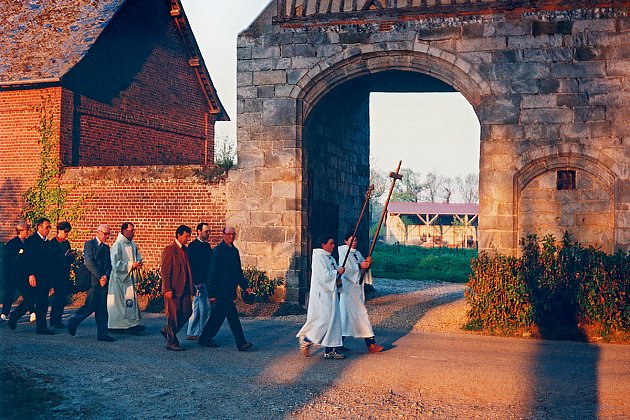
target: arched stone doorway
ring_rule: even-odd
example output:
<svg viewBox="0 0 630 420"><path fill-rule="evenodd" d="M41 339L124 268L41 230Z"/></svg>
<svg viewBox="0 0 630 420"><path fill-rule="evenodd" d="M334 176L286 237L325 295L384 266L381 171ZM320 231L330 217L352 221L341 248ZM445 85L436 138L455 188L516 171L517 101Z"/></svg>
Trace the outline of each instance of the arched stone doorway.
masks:
<svg viewBox="0 0 630 420"><path fill-rule="evenodd" d="M351 107L334 109L333 99L355 86L360 93L399 78L390 76L398 71L406 90L425 77L460 92L473 107L481 125L480 168L479 249L516 255L519 236L537 223L526 219L544 217L537 206L531 215L522 214L535 185L548 184L559 172L584 171L581 197L553 198L566 204L567 211L583 212L590 193L602 192L596 199L607 222L594 228L585 240L610 243L609 248L627 250L630 246L630 150L628 146L628 57L620 53L630 46L624 9L596 9L587 2L579 10L550 0L528 4L518 9L496 7L500 2L453 4L406 3L406 8L391 2L376 11L366 8L297 10L297 3L275 0L238 39L238 169L229 172L226 219L241 231L239 244L244 263L287 278L287 300L300 301L305 292L313 217L326 225L316 210L321 207L339 215L338 230L345 230L367 187L367 134L354 126L366 127L367 103L357 100ZM360 150L354 172L339 174L316 189L311 179L327 179L326 170L337 171L341 156L330 159L321 155L332 148L314 147L318 141L344 138L351 132ZM353 197L347 208L325 200L337 188ZM549 166L553 159L573 156L567 165ZM335 131L321 122L328 118L341 119ZM560 220L546 226L557 230L563 226ZM357 182L337 181L343 177ZM596 163L582 167L580 162Z"/></svg>
<svg viewBox="0 0 630 420"><path fill-rule="evenodd" d="M304 235L308 244L306 253L319 244L315 242L322 233L332 233L340 237L345 231L354 227L369 184L369 159L370 149L369 114L369 95L373 92L403 92L410 93L433 92L456 92L455 88L450 84L469 85L471 80L446 83L427 72L427 63L411 51L397 51L385 54L364 54L338 64L307 85L299 98L302 102L303 120L301 141L303 152L303 194L305 198L304 217L308 221ZM360 228L360 248L367 249L369 223L365 217ZM422 145L436 139L419 139L416 146L406 153L421 153ZM345 78L338 78L339 71L344 72ZM404 166L405 153L400 156ZM440 69L433 63L433 71ZM455 77L454 72L445 77Z"/></svg>

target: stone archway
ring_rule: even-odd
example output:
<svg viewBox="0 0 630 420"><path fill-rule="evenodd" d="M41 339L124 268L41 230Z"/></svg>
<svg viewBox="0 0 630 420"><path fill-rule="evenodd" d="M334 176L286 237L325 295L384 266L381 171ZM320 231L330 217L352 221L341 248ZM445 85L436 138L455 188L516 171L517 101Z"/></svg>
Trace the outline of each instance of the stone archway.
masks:
<svg viewBox="0 0 630 420"><path fill-rule="evenodd" d="M318 130L326 137L325 124L308 124L328 97L349 83L360 83L393 72L427 75L461 92L472 105L481 124L479 236L479 249L514 255L517 251L519 219L533 186L546 172L560 170L562 165L537 173L538 165L545 165L566 153L593 158L613 175L610 182L599 171L599 166L581 166L579 158L563 169L582 171L609 192L606 210L614 221L592 235L625 251L630 245L630 155L628 126L630 59L625 52L630 46L627 4L605 7L586 0L525 2L517 8L507 7L504 2L382 2L378 11L357 6L366 2L313 2L274 0L252 25L238 37L238 169L230 172L227 188L227 220L242 232L239 244L244 263L287 278L287 300L300 301L304 294L309 263L309 194L309 146L309 136ZM360 197L367 180L347 185L350 195ZM356 106L355 121L361 121L367 110ZM334 211L353 213L353 207ZM534 211L534 218L544 217L542 212Z"/></svg>
<svg viewBox="0 0 630 420"><path fill-rule="evenodd" d="M339 236L353 227L362 205L365 192L369 184L369 114L368 105L370 92L459 92L478 105L482 102L482 94L490 92L488 85L481 77L470 70L471 66L463 60L458 60L438 49L421 52L413 50L385 50L398 47L385 44L382 51L357 54L350 57L340 54L328 61L330 66L319 72L311 71L298 82L298 86L304 86L297 97L297 120L301 123L297 134L302 147L303 187L303 218L308 221L303 232L305 254L309 254L320 234L333 233ZM365 249L368 243L369 222L365 219L359 232L360 248Z"/></svg>

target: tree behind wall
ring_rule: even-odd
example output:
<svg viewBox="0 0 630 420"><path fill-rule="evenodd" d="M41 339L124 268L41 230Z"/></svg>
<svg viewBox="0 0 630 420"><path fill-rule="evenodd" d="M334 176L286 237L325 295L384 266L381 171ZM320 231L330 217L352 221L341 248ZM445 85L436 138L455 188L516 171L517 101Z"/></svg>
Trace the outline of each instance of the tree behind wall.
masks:
<svg viewBox="0 0 630 420"><path fill-rule="evenodd" d="M42 103L39 108L40 118L38 129L39 136L38 141L40 148L40 165L37 178L34 184L23 194L24 206L22 210L22 218L33 225L37 220L43 217L50 219L53 224L63 220L75 223L80 217L82 212L81 206L87 197L83 196L78 198L71 206L66 206L67 196L73 188L61 186L61 180L64 170L59 158L59 142L58 127L55 123L55 114L51 109L50 98L43 98Z"/></svg>

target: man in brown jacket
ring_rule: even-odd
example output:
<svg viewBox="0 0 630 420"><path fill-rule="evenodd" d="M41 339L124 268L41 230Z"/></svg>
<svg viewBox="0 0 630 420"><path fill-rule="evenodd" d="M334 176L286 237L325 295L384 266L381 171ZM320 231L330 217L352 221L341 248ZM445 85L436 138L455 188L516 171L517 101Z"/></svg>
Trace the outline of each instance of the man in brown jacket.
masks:
<svg viewBox="0 0 630 420"><path fill-rule="evenodd" d="M161 270L162 278L162 285L165 302L165 310L167 318L167 324L161 331L167 342L167 350L176 351L183 351L176 334L187 321L192 312L192 298L193 288L192 277L188 260L186 246L191 234L191 228L182 224L176 230L174 242L165 247L162 256Z"/></svg>

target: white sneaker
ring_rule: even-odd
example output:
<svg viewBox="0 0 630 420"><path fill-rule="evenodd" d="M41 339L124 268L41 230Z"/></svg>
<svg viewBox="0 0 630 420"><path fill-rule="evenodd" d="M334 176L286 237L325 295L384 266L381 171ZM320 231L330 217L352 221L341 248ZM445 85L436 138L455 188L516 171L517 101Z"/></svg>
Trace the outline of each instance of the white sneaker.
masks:
<svg viewBox="0 0 630 420"><path fill-rule="evenodd" d="M30 322L32 323L36 321L36 315L34 312L30 314Z"/></svg>
<svg viewBox="0 0 630 420"><path fill-rule="evenodd" d="M324 354L324 358L327 359L332 359L336 360L345 359L345 355L338 353L334 350L332 351Z"/></svg>
<svg viewBox="0 0 630 420"><path fill-rule="evenodd" d="M1 314L0 317L0 322L8 321L9 320L9 316L5 315L6 314Z"/></svg>

